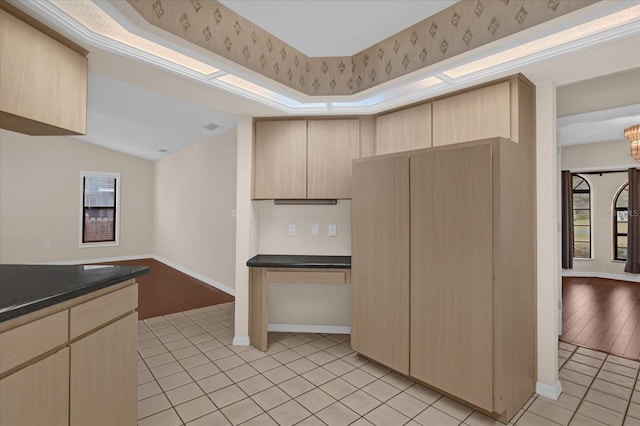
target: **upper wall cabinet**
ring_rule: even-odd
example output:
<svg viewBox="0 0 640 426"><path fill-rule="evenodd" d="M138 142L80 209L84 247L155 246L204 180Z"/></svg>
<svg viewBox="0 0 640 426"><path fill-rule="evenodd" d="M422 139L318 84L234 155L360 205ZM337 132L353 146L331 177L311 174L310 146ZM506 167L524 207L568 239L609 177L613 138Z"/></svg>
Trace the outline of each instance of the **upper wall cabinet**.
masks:
<svg viewBox="0 0 640 426"><path fill-rule="evenodd" d="M432 146L431 137L432 131L431 108L431 104L424 104L376 117L375 155L380 155L390 153L406 151L430 147Z"/></svg>
<svg viewBox="0 0 640 426"><path fill-rule="evenodd" d="M286 121L259 121L255 123L254 172L254 199L306 199L307 159L307 122L303 120L288 120Z"/></svg>
<svg viewBox="0 0 640 426"><path fill-rule="evenodd" d="M307 197L311 199L324 199L328 198L347 199L351 198L352 160L359 157L360 151L359 143L360 135L359 121L355 119L349 120L313 120L308 122Z"/></svg>
<svg viewBox="0 0 640 426"><path fill-rule="evenodd" d="M254 199L351 199L351 161L360 156L360 124L358 119L333 119L329 120L283 120L255 121L254 173L253 178Z"/></svg>
<svg viewBox="0 0 640 426"><path fill-rule="evenodd" d="M433 102L433 146L438 146L471 141L493 137L502 137L514 140L517 132L512 132L511 119L512 115L511 106L511 81L503 81L503 82L447 97Z"/></svg>
<svg viewBox="0 0 640 426"><path fill-rule="evenodd" d="M86 52L76 45L76 50L69 47L72 43L67 41L66 45L35 27L45 28L37 23L33 26L3 9L0 9L0 127L10 130L31 135L66 135L86 133L87 76L88 66ZM3 8L12 8L3 2Z"/></svg>

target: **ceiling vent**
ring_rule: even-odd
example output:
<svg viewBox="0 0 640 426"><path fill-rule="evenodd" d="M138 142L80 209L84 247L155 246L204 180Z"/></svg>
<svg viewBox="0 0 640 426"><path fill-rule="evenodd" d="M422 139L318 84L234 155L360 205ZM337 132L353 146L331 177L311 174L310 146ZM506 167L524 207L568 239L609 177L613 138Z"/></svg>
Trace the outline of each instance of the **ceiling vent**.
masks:
<svg viewBox="0 0 640 426"><path fill-rule="evenodd" d="M204 128L210 131L212 131L216 129L221 126L214 123L209 123L208 125L204 126Z"/></svg>
<svg viewBox="0 0 640 426"><path fill-rule="evenodd" d="M158 149L158 152L163 153L163 154L168 152L168 150L163 148L164 149Z"/></svg>

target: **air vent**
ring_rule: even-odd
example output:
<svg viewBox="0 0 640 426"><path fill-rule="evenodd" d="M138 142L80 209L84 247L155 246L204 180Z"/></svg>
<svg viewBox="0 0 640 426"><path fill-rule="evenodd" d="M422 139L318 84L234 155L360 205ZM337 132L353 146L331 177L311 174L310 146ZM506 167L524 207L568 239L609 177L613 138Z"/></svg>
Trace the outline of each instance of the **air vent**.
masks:
<svg viewBox="0 0 640 426"><path fill-rule="evenodd" d="M212 131L216 129L221 126L214 123L209 123L208 125L204 126L204 128L210 131Z"/></svg>
<svg viewBox="0 0 640 426"><path fill-rule="evenodd" d="M168 152L168 150L166 149L158 149L158 152L163 153L163 154Z"/></svg>

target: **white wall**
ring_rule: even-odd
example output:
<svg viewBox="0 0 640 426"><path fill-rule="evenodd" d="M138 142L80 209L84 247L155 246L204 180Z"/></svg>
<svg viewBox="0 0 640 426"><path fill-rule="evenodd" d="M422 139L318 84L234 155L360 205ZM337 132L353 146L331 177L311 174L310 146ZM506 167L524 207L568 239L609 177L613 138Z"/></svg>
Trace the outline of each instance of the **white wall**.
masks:
<svg viewBox="0 0 640 426"><path fill-rule="evenodd" d="M151 162L62 136L29 136L0 129L0 263L30 263L71 262L95 259L142 256L150 255L152 249L153 195L153 166ZM96 171L120 173L120 246L80 248L81 171Z"/></svg>
<svg viewBox="0 0 640 426"><path fill-rule="evenodd" d="M157 161L154 166L155 185L154 208L155 218L153 230L153 253L160 259L232 294L235 286L235 219L231 213L236 203L236 147L237 131L233 129L210 140L191 146Z"/></svg>
<svg viewBox="0 0 640 426"><path fill-rule="evenodd" d="M592 260L575 259L573 270L562 271L564 275L596 276L607 277L636 281L640 281L640 277L636 274L624 273L625 263L613 260L613 199L620 187L628 181L628 174L624 172L604 174L587 174L583 175L590 184L592 201L591 209L592 219ZM622 140L609 142L565 147L562 150L562 170L581 171L616 169L632 167L640 167L640 163L635 162L629 155L629 141Z"/></svg>

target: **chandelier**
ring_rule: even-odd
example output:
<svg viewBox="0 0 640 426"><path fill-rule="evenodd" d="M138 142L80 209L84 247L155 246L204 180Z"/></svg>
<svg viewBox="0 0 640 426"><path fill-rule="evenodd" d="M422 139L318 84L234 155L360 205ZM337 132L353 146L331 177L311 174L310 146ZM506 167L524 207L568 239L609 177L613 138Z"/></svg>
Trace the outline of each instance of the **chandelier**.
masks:
<svg viewBox="0 0 640 426"><path fill-rule="evenodd" d="M624 136L630 141L631 145L631 155L635 160L640 162L640 125L634 125L629 127L624 130Z"/></svg>

